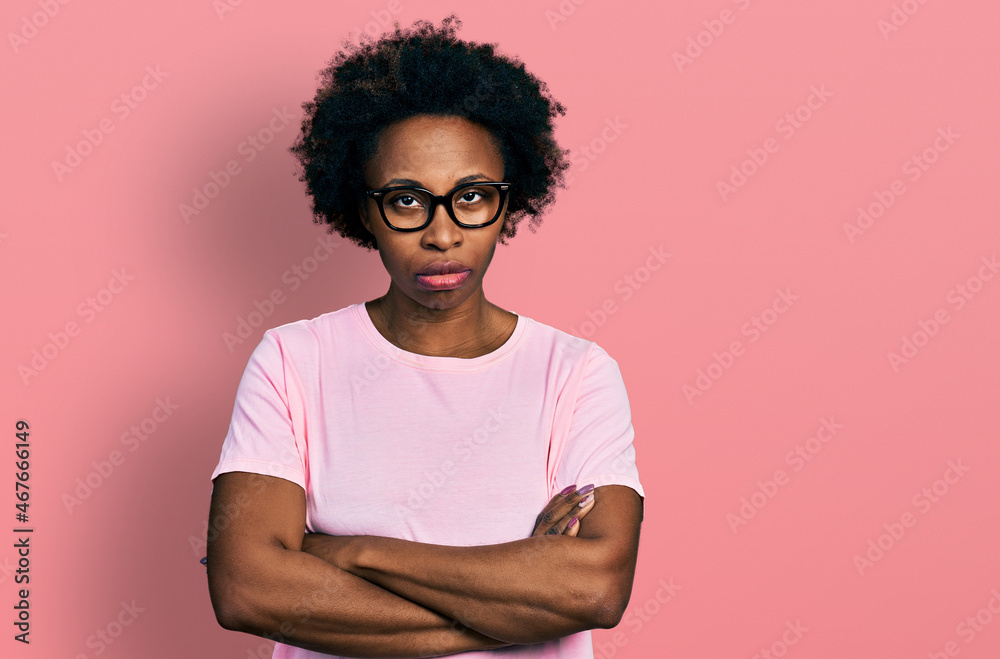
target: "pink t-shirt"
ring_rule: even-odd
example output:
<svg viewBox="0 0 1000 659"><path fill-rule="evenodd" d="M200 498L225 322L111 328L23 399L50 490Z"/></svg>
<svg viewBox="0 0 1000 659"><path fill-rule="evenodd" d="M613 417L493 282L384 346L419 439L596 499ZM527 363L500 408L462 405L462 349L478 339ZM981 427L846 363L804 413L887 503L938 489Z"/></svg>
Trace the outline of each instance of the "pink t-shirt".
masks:
<svg viewBox="0 0 1000 659"><path fill-rule="evenodd" d="M578 338L520 315L510 339L491 353L471 359L420 355L397 348L377 331L363 302L307 320L296 321L268 330L252 354L239 385L230 426L212 480L222 472L241 471L281 477L302 486L306 493L306 530L337 535L379 535L426 543L465 546L502 543L529 537L538 514L555 493L572 484L625 484L644 496L636 468L629 401L617 363L594 342ZM593 654L590 630L547 642L449 656L591 659ZM304 659L332 656L277 643L272 657ZM455 517L455 509L490 510L492 514Z"/></svg>

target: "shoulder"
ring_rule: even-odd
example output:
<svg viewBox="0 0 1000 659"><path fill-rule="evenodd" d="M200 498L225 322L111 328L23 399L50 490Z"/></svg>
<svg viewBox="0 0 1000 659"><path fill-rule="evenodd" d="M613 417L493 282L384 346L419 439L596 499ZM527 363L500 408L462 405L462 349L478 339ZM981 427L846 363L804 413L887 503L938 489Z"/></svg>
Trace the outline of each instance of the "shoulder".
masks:
<svg viewBox="0 0 1000 659"><path fill-rule="evenodd" d="M555 370L565 374L565 384L570 390L575 392L576 399L593 397L607 401L617 401L613 404L620 406L627 405L627 395L626 386L620 365L604 348L594 341L582 338L533 320L532 334L539 334L538 342L546 346L550 372ZM545 358L542 354L537 358Z"/></svg>
<svg viewBox="0 0 1000 659"><path fill-rule="evenodd" d="M616 365L615 360L596 342L575 336L557 328L530 318L527 318L530 325L528 344L536 351L544 352L552 357L553 361L565 364L571 364L586 371L603 362L609 362Z"/></svg>
<svg viewBox="0 0 1000 659"><path fill-rule="evenodd" d="M333 311L324 313L309 319L303 319L286 323L266 330L263 336L273 340L282 346L295 347L318 343L327 338L332 334L342 333L354 323L355 304Z"/></svg>
<svg viewBox="0 0 1000 659"><path fill-rule="evenodd" d="M347 345L346 337L356 324L352 308L356 305L350 305L341 309L329 312L310 318L290 322L266 329L254 353L256 359L285 362L317 361L320 355L339 345Z"/></svg>

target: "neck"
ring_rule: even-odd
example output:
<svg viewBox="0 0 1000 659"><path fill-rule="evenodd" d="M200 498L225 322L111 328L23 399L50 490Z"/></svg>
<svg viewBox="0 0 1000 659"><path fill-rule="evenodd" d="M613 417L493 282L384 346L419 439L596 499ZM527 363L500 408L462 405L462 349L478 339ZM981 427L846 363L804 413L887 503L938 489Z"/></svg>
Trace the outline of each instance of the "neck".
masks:
<svg viewBox="0 0 1000 659"><path fill-rule="evenodd" d="M499 337L501 345L510 334L503 331L510 323L510 314L486 300L481 285L475 293L456 307L440 309L426 307L403 295L392 284L384 296L365 304L374 325L385 338L401 349L421 355L471 358L485 354L496 348Z"/></svg>

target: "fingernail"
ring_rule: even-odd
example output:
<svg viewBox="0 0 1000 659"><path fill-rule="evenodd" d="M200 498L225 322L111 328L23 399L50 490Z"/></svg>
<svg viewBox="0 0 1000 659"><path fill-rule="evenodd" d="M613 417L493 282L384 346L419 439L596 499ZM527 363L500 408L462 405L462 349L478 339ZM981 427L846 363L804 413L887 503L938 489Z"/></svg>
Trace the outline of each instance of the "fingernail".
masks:
<svg viewBox="0 0 1000 659"><path fill-rule="evenodd" d="M576 488L575 484L568 486L562 490L559 494L561 495L565 495L571 492Z"/></svg>
<svg viewBox="0 0 1000 659"><path fill-rule="evenodd" d="M207 555L206 557L201 558L199 562L204 565L207 565Z"/></svg>
<svg viewBox="0 0 1000 659"><path fill-rule="evenodd" d="M578 505L582 508L587 506L594 498L592 494L589 494L580 501Z"/></svg>
<svg viewBox="0 0 1000 659"><path fill-rule="evenodd" d="M594 489L594 485L593 484L589 484L578 490L578 494L582 495L586 495Z"/></svg>
<svg viewBox="0 0 1000 659"><path fill-rule="evenodd" d="M577 522L578 521L578 517L574 516L570 521L567 526L567 530L568 530L574 526Z"/></svg>

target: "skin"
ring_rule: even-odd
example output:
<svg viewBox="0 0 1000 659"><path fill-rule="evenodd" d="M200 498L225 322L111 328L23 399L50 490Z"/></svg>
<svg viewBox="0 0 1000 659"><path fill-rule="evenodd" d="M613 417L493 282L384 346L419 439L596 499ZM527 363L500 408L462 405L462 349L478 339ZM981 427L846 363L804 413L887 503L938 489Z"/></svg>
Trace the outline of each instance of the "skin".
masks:
<svg viewBox="0 0 1000 659"><path fill-rule="evenodd" d="M429 226L420 232L400 233L385 226L374 200L369 199L359 213L362 224L376 239L381 259L392 281L386 294L365 304L376 328L391 342L404 350L425 355L470 358L487 354L503 344L513 332L517 319L516 315L485 300L482 282L494 255L505 214L489 227L465 229L454 223L443 206L438 206ZM365 178L371 189L400 185L418 185L440 196L466 180L503 181L504 168L499 149L489 131L461 117L435 117L423 115L398 122L384 129L377 152L365 167ZM444 291L429 291L419 286L415 275L432 262L459 261L473 270L460 288Z"/></svg>
<svg viewBox="0 0 1000 659"><path fill-rule="evenodd" d="M465 651L547 641L588 629L613 627L619 623L632 592L643 504L634 489L618 485L597 486L587 498L577 490L556 494L540 512L530 537L503 544L455 547L376 536L335 536L305 533L305 492L300 486L281 478L231 471L215 478L210 515L208 575L213 606L222 627L270 637L285 643L332 654L361 657L441 656ZM376 327L385 338L404 350L425 355L471 358L490 353L510 338L517 316L486 301L481 284L494 254L503 218L487 228L461 229L440 206L426 229L399 234L385 226L373 201L360 212L363 225L374 234L391 283L386 295L365 304ZM503 181L503 162L490 132L462 118L416 116L385 129L376 154L364 169L370 188L401 184L394 179L409 179L439 195L445 193L473 174L490 181ZM461 288L429 292L418 285L415 275L432 262L458 260L473 270ZM483 510L468 510L465 514L489 514Z"/></svg>

